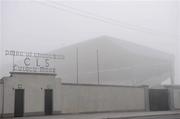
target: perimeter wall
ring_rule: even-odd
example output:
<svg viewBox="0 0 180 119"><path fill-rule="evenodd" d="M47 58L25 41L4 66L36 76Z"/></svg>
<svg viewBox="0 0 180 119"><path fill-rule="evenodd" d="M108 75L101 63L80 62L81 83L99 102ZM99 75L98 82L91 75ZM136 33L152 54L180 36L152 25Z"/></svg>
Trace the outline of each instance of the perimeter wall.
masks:
<svg viewBox="0 0 180 119"><path fill-rule="evenodd" d="M81 84L68 84L63 83L62 86L61 104L62 108L62 113L74 113L93 112L100 112L119 111L144 111L146 110L145 101L145 86L134 87L128 86L121 86L101 85Z"/></svg>

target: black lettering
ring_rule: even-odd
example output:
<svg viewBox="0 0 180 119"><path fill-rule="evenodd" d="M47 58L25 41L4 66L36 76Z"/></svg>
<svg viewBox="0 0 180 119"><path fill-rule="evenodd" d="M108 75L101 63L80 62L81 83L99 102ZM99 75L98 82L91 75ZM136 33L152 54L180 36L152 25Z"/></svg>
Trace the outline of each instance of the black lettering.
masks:
<svg viewBox="0 0 180 119"><path fill-rule="evenodd" d="M36 59L36 66L39 67L40 66L39 63L39 59Z"/></svg>
<svg viewBox="0 0 180 119"><path fill-rule="evenodd" d="M49 67L49 59L45 59L45 60L46 65L44 66Z"/></svg>
<svg viewBox="0 0 180 119"><path fill-rule="evenodd" d="M30 58L28 57L27 56L24 60L24 62L25 66L29 66L30 64Z"/></svg>
<svg viewBox="0 0 180 119"><path fill-rule="evenodd" d="M13 50L12 50L9 52L11 53L9 54L14 56L15 55L15 51Z"/></svg>
<svg viewBox="0 0 180 119"><path fill-rule="evenodd" d="M7 49L5 52L5 55L9 55L9 51Z"/></svg>

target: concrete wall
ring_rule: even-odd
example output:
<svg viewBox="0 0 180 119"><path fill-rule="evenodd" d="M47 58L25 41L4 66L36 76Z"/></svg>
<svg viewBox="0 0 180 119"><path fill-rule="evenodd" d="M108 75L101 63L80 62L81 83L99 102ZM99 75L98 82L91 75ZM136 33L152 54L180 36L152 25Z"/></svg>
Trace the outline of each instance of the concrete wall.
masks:
<svg viewBox="0 0 180 119"><path fill-rule="evenodd" d="M62 112L65 113L74 113L89 112L93 112L112 111L141 111L145 110L145 91L144 87L134 87L116 86L100 85L102 86L94 85L88 85L82 84L78 85L72 84L62 84L62 91L63 89L61 101L62 107Z"/></svg>
<svg viewBox="0 0 180 119"><path fill-rule="evenodd" d="M174 88L173 92L174 94L174 107L176 110L180 110L180 87L178 88Z"/></svg>
<svg viewBox="0 0 180 119"><path fill-rule="evenodd" d="M44 89L53 89L53 109L54 113L60 113L61 108L60 103L60 89L61 83L60 79L55 79L55 76L53 75L35 74L13 74L12 77L7 78L5 81L5 98L6 100L4 102L4 114L9 116L10 115L12 116L14 112L14 99L15 89L21 88L24 89L25 93L24 108L25 115L39 115L44 114Z"/></svg>

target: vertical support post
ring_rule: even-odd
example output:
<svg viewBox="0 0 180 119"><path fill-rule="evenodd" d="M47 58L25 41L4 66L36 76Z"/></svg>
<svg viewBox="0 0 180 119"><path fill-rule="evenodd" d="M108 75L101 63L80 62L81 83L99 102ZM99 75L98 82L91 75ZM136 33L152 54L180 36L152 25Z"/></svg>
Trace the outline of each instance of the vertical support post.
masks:
<svg viewBox="0 0 180 119"><path fill-rule="evenodd" d="M99 73L99 53L98 48L96 53L97 55L97 72L98 78L97 76L98 80L98 84L100 84Z"/></svg>
<svg viewBox="0 0 180 119"><path fill-rule="evenodd" d="M15 70L14 67L14 54L13 56L13 67L12 65L13 71Z"/></svg>
<svg viewBox="0 0 180 119"><path fill-rule="evenodd" d="M175 81L174 82L175 78L175 67L176 69L175 64L175 58L173 58L170 64L170 73L171 85L174 85Z"/></svg>
<svg viewBox="0 0 180 119"><path fill-rule="evenodd" d="M4 101L5 91L5 86L4 82L5 84L4 78L2 79L3 83L3 87L2 94L3 92L2 97L2 109L1 116L3 119L4 115L4 103L5 99Z"/></svg>
<svg viewBox="0 0 180 119"><path fill-rule="evenodd" d="M145 107L145 111L150 111L149 97L149 87L145 85L144 86L144 93Z"/></svg>
<svg viewBox="0 0 180 119"><path fill-rule="evenodd" d="M78 61L78 48L76 48L76 64L77 76L76 78L77 82L78 85L79 81L79 70L78 72L79 68L78 64L79 66Z"/></svg>

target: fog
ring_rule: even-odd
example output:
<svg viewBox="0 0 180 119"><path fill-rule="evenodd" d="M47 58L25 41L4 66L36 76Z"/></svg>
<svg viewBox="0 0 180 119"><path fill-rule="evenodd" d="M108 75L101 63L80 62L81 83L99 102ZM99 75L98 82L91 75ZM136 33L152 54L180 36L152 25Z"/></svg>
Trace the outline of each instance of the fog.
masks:
<svg viewBox="0 0 180 119"><path fill-rule="evenodd" d="M4 51L8 49L39 52L48 52L67 46L87 40L104 35L110 36L125 40L175 55L176 59L175 68L177 73L179 71L179 53L179 39L180 33L179 28L180 4L178 0L150 0L146 1L132 0L128 0L112 1L108 0L102 1L74 1L66 0L68 1L39 0L1 0L1 65L5 64L7 60L6 56L4 56ZM179 76L176 72L176 82L178 82ZM1 66L1 72L3 72L3 67Z"/></svg>

